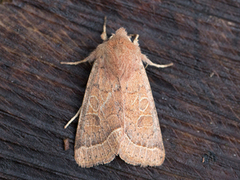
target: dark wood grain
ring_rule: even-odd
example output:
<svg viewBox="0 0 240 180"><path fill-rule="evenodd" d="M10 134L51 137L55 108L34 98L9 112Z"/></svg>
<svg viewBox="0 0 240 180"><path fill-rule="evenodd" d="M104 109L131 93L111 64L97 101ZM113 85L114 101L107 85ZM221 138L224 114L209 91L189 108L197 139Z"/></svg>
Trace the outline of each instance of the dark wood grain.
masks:
<svg viewBox="0 0 240 180"><path fill-rule="evenodd" d="M11 1L0 1L0 136L0 179L155 179L240 179L240 24L240 2L236 1L211 0L181 1L177 0L173 1L83 1L58 0L54 1L42 0L15 0ZM162 166L144 168L127 164L118 157L109 164L86 169L78 167L74 159L73 150L77 121L73 122L67 130L62 129L66 123L77 111L81 105L87 81L91 68L90 64L82 64L78 66L61 65L60 61L77 61L86 57L101 41L101 36L104 15L108 17L107 26L108 36L121 26L126 28L129 33L138 33L140 46L142 50L153 62L162 64L173 62L174 66L166 69L146 68L149 78L160 121L166 153L166 159ZM63 139L69 138L70 146L69 151L64 151Z"/></svg>

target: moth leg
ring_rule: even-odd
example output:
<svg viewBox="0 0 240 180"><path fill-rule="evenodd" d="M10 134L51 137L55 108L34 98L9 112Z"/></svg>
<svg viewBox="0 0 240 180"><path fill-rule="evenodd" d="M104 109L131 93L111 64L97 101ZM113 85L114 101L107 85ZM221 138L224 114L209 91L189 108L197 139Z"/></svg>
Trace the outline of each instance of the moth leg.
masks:
<svg viewBox="0 0 240 180"><path fill-rule="evenodd" d="M142 54L141 57L142 61L148 65L154 66L158 68L165 68L173 65L173 63L168 64L164 65L154 63L150 60L148 59L146 55Z"/></svg>
<svg viewBox="0 0 240 180"><path fill-rule="evenodd" d="M76 118L80 113L81 111L81 106L78 111L74 116L75 117L72 117L64 127L65 130Z"/></svg>
<svg viewBox="0 0 240 180"><path fill-rule="evenodd" d="M95 49L90 55L83 60L75 62L59 62L62 64L75 65L86 62L92 62L96 59L96 55L97 53Z"/></svg>
<svg viewBox="0 0 240 180"><path fill-rule="evenodd" d="M61 64L76 65L80 64L81 63L87 62L91 62L95 60L97 52L96 54L96 50L92 52L88 57L83 60L75 62L60 62ZM104 41L108 40L107 39L106 26L106 22L107 18L105 15L104 20L103 31L101 35L101 39Z"/></svg>
<svg viewBox="0 0 240 180"><path fill-rule="evenodd" d="M104 20L103 31L101 35L101 39L104 41L105 41L109 38L107 38L106 27L106 22L107 18L105 15Z"/></svg>

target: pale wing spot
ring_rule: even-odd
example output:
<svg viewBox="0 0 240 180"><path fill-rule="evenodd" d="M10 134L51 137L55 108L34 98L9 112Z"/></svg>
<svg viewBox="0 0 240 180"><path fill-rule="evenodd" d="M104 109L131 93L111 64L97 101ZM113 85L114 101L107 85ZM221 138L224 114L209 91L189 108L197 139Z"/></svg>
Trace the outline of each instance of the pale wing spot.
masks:
<svg viewBox="0 0 240 180"><path fill-rule="evenodd" d="M141 115L138 119L138 127L148 127L153 126L153 119L151 115Z"/></svg>
<svg viewBox="0 0 240 180"><path fill-rule="evenodd" d="M94 111L98 111L99 106L99 102L96 96L90 96L89 101L89 105Z"/></svg>
<svg viewBox="0 0 240 180"><path fill-rule="evenodd" d="M149 104L149 102L147 98L145 97L146 98L141 98L139 102L139 110L143 112L148 108Z"/></svg>

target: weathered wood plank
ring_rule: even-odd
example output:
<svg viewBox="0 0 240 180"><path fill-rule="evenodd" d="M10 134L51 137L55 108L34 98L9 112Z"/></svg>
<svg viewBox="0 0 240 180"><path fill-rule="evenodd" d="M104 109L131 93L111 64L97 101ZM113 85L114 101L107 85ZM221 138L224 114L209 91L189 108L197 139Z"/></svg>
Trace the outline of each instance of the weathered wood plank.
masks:
<svg viewBox="0 0 240 180"><path fill-rule="evenodd" d="M160 1L143 2L137 1L78 1L17 0L4 2L0 6L0 135L0 177L4 179L240 179L240 49L240 11L240 2L234 1ZM108 36L121 26L125 27L129 33L136 33L140 35L139 42L142 50L154 63L174 63L174 67L163 69L148 67L147 71L151 85L160 121L166 153L166 160L162 166L144 168L128 165L118 157L111 163L88 169L79 168L74 160L73 150L77 121L64 131L63 126L71 118L81 105L91 65L83 64L76 66L61 65L60 61L77 61L85 57L102 42L100 37L104 16L108 16L107 29ZM63 138L70 138L70 147L69 151L64 151Z"/></svg>

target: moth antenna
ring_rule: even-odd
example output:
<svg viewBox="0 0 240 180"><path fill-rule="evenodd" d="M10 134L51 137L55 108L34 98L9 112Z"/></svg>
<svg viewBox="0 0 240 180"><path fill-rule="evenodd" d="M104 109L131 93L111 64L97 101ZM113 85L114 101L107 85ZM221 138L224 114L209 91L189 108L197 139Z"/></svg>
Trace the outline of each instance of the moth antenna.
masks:
<svg viewBox="0 0 240 180"><path fill-rule="evenodd" d="M90 62L89 63L94 61L96 58L96 53L98 52L94 51L90 54L90 55L83 60L75 62L60 62L61 64L76 65L86 62Z"/></svg>
<svg viewBox="0 0 240 180"><path fill-rule="evenodd" d="M81 111L81 106L78 111L74 116L75 117L72 117L64 127L65 130L76 118L80 113Z"/></svg>
<svg viewBox="0 0 240 180"><path fill-rule="evenodd" d="M146 55L142 54L141 57L142 61L147 64L151 66L153 66L159 68L165 68L171 66L173 66L173 63L171 63L163 65L154 63L150 60L148 59Z"/></svg>
<svg viewBox="0 0 240 180"><path fill-rule="evenodd" d="M105 41L109 38L107 38L106 28L106 24L107 18L105 15L104 20L103 31L101 35L101 39L104 41Z"/></svg>
<svg viewBox="0 0 240 180"><path fill-rule="evenodd" d="M86 59L80 61L74 62L59 62L62 64L75 65L77 65L88 61L90 60L86 58Z"/></svg>

